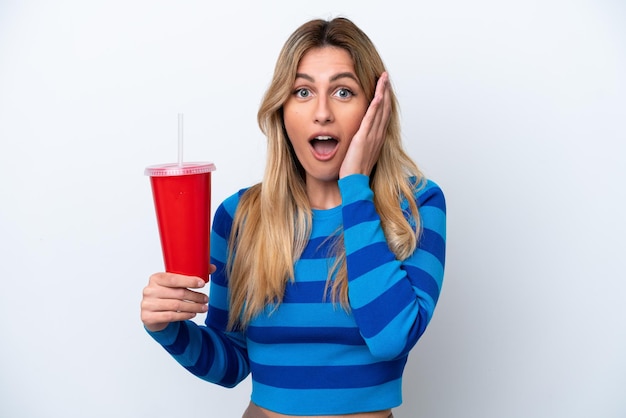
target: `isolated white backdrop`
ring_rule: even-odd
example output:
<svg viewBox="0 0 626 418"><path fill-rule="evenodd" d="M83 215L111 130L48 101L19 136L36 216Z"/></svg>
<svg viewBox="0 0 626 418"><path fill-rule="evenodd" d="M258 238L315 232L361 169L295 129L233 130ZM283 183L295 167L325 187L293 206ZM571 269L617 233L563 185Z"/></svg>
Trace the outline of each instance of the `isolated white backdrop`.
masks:
<svg viewBox="0 0 626 418"><path fill-rule="evenodd" d="M256 125L256 111L283 41L298 25L313 17L349 16L371 36L383 56L400 99L407 147L426 173L444 188L449 208L447 272L439 307L429 329L412 354L405 374L404 405L395 411L398 417L482 418L625 417L626 409L625 219L626 57L626 6L619 0L438 1L273 1L0 1L0 417L239 417L249 399L249 380L236 389L222 389L192 377L146 335L139 320L139 300L149 274L162 268L148 179L143 176L144 166L176 160L176 113L185 113L185 159L215 161L213 208L226 196L261 179L266 145Z"/></svg>

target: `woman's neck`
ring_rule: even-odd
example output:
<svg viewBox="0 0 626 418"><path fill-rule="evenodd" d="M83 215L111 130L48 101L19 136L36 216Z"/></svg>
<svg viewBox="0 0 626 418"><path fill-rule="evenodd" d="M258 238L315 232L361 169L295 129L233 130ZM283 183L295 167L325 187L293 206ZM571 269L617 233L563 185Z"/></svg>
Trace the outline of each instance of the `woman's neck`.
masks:
<svg viewBox="0 0 626 418"><path fill-rule="evenodd" d="M336 182L307 182L306 189L310 204L313 209L330 209L339 206L342 200L339 190L338 183Z"/></svg>

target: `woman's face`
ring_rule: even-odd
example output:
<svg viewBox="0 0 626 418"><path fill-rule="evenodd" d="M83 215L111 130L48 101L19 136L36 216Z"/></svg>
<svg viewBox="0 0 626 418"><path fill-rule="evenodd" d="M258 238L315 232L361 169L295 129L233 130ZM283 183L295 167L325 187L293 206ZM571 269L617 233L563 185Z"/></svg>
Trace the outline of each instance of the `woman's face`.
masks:
<svg viewBox="0 0 626 418"><path fill-rule="evenodd" d="M322 47L309 50L302 58L299 64L291 95L283 106L285 128L296 155L306 173L307 188L314 185L322 186L326 183L335 183L338 179L340 168L352 139L359 128L369 104L355 73L353 61L346 50L334 47Z"/></svg>

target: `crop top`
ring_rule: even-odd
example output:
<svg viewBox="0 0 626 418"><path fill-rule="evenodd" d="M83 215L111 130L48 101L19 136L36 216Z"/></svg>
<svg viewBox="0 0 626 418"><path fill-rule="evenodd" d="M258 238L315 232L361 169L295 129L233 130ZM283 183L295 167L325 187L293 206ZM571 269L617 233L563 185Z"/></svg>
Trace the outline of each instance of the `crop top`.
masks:
<svg viewBox="0 0 626 418"><path fill-rule="evenodd" d="M441 289L444 273L446 229L446 207L443 192L434 182L426 179L415 195L421 219L421 230L417 249L405 260L399 262L388 246L374 202L368 176L354 174L338 180L343 203L334 209L313 210L311 237L301 257L295 262L295 280L287 282L283 302L277 306L271 306L253 319L244 331L227 331L228 311L228 282L225 265L228 255L228 242L234 215L243 190L227 198L216 211L211 234L211 262L218 267L211 277L209 310L204 325L189 321L170 323L164 330L150 333L182 366L200 378L227 387L234 387L252 373L252 402L275 412L294 415L331 415L382 410L399 406L402 401L402 376L409 352L424 332L433 314ZM333 261L331 237L339 230L343 231L348 277L349 312L324 296L328 270ZM402 205L409 220L408 204L405 200Z"/></svg>

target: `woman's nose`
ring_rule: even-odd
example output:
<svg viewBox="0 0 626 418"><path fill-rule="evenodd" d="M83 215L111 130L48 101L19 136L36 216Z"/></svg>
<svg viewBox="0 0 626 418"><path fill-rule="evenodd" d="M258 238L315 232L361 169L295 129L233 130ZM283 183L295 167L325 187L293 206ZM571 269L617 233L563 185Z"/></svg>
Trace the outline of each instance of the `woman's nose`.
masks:
<svg viewBox="0 0 626 418"><path fill-rule="evenodd" d="M325 124L333 121L333 113L329 102L327 98L323 97L319 97L316 104L314 117L316 123Z"/></svg>

